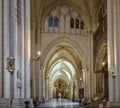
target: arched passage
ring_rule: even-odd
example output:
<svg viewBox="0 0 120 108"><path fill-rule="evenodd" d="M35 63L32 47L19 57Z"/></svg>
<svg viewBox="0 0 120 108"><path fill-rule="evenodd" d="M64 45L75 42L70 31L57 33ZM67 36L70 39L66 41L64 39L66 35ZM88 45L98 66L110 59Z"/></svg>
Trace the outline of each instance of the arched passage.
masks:
<svg viewBox="0 0 120 108"><path fill-rule="evenodd" d="M58 38L57 38L51 42L51 43L47 45L46 49L43 51L42 56L42 60L41 60L43 65L44 63L46 66L46 64L49 60L47 59L51 58L49 56L54 56L49 53L51 50L52 52L52 54L57 52L58 51L60 50L58 49L64 49L65 47L66 51L71 49L73 50L68 53L76 54L75 53L77 52L77 54L80 59L81 59L83 68L87 68L88 64L88 62L86 62L88 58L87 54L85 53L82 47L67 35L65 36L61 36ZM77 57L75 57L75 54L74 56L74 58L76 58L76 59L77 60L77 58ZM70 48L68 48L64 45L66 45ZM50 55L48 56L48 52ZM78 62L80 61L77 61L75 62Z"/></svg>
<svg viewBox="0 0 120 108"><path fill-rule="evenodd" d="M96 79L96 94L99 98L103 97L108 98L108 65L107 50L107 45L106 44L108 43L105 42L101 43L101 44L97 53L95 64Z"/></svg>
<svg viewBox="0 0 120 108"><path fill-rule="evenodd" d="M70 39L65 37L63 38L61 38L57 39L48 46L48 48L43 55L44 55L45 62L44 63L45 69L44 74L47 79L45 79L45 96L46 100L57 97L57 96L63 98L72 99L74 102L75 98L76 100L79 98L78 94L80 84L79 83L79 79L81 75L80 72L83 69L79 67L81 67L85 66L86 61L84 61L85 55L83 55L84 52L77 49L81 49Z"/></svg>
<svg viewBox="0 0 120 108"><path fill-rule="evenodd" d="M38 73L35 77L40 80L35 82L39 82L39 89L38 91L36 86L36 97L39 93L40 100L42 100L43 95L45 96L46 100L51 99L53 96L53 90L55 90L54 86L57 80L58 80L62 77L64 81L68 84L68 88L67 91L69 91L70 96L67 96L70 98L74 100L74 99L78 99L78 92L80 87L82 87L80 81L80 76L81 78L82 76L85 84L83 85L88 85L90 79L90 75L85 70L89 71L90 61L89 62L90 57L90 53L89 52L90 48L89 43L89 32L87 32L87 25L80 14L73 5L68 4L59 2L61 3L60 4L58 3L57 5L50 8L47 7L45 11L40 20L39 18L38 20L43 22L39 23L36 20L37 26L37 36L36 33L34 35L36 40L35 47L35 52L39 50L42 52L39 63L34 69L36 71L40 70L39 75ZM55 18L57 17L59 22L58 26L52 26L49 24L51 17L54 24L55 22ZM74 23L74 24L79 23L79 27L75 26L72 28L70 27L70 23L69 19L73 17ZM84 86L87 88L86 92L86 96L90 97L89 90L90 92L90 87ZM85 25L84 28L80 28L81 23L80 23L82 20ZM82 71L83 68L85 73L84 78L83 76ZM76 19L78 20L76 23Z"/></svg>

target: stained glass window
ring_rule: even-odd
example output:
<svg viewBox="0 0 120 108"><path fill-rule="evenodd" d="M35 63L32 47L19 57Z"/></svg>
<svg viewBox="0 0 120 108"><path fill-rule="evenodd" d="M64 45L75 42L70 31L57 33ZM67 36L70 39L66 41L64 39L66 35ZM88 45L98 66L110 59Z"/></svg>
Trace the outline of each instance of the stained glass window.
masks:
<svg viewBox="0 0 120 108"><path fill-rule="evenodd" d="M53 19L52 16L49 20L49 27L53 27Z"/></svg>
<svg viewBox="0 0 120 108"><path fill-rule="evenodd" d="M59 21L57 17L55 18L54 27L58 27L59 25Z"/></svg>

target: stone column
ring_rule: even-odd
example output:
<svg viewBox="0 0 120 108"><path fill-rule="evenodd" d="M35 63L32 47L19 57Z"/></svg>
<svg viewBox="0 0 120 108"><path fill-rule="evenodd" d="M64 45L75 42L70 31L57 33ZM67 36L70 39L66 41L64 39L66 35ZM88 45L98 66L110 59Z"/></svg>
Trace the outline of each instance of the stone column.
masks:
<svg viewBox="0 0 120 108"><path fill-rule="evenodd" d="M36 51L36 58L39 58L37 57L41 55L38 55L38 52L41 51L41 47L40 49L41 45L41 26L38 22L37 27L37 32L36 30L37 34L37 38ZM36 62L36 73L35 71L36 77L36 84L37 82L36 89L36 95L39 96L39 90L40 86L39 81L39 74L41 66L41 58L40 60ZM43 74L42 75L43 77Z"/></svg>
<svg viewBox="0 0 120 108"><path fill-rule="evenodd" d="M35 72L36 74L35 70L36 72L35 67L35 60L32 60L32 58L35 58L35 51L36 53L35 48L35 31L36 25L34 22L32 25L32 29L31 32L32 30L31 34L32 32L31 37L31 64L30 62L31 66L31 72L32 86L32 90L31 88L32 92L32 96L35 97L36 97L36 89L35 91L36 86L36 82L35 79L36 81L35 76Z"/></svg>
<svg viewBox="0 0 120 108"><path fill-rule="evenodd" d="M115 65L116 71L115 69L116 74L115 85L114 83L115 87L114 92L115 90L114 96L115 94L114 98L116 102L119 102L119 107L120 105L120 91L119 93L120 88L120 84L119 83L120 79L119 75L120 75L119 71L120 73L120 60L119 62L120 58L120 46L119 48L120 44L120 34L119 36L120 32L119 33L120 29L120 18L119 20L120 16L120 7L119 9L120 5L120 0L115 0L117 1L113 2L113 5L114 9L113 7L114 15L114 54L115 58L114 56Z"/></svg>
<svg viewBox="0 0 120 108"><path fill-rule="evenodd" d="M90 97L91 99L94 95L96 86L95 88L95 79L94 75L95 75L93 68L93 63L94 65L93 61L94 57L93 56L93 34L90 30L90 35L89 39L90 43L90 63L89 61L90 65L89 63L90 67L89 66L90 70Z"/></svg>
<svg viewBox="0 0 120 108"><path fill-rule="evenodd" d="M25 3L24 11L25 13L24 19L25 17L25 33L24 31L25 35L25 44L24 42L25 46L25 86L24 84L25 88L25 98L30 98L30 0L25 0L24 4Z"/></svg>
<svg viewBox="0 0 120 108"><path fill-rule="evenodd" d="M116 44L118 45L115 45L119 47L118 48L117 52L118 50L117 54L118 58L117 57L118 66L117 64L118 70L116 75L118 76L117 79L117 84L118 84L117 88L116 97L116 101L119 101L120 104L120 91L119 93L120 89L120 40L119 42L120 38L120 35L119 37L120 33L120 0L117 0L117 4L116 2L117 6L117 10L116 8L117 12L117 25L118 23L117 30L118 34L116 40Z"/></svg>
<svg viewBox="0 0 120 108"><path fill-rule="evenodd" d="M115 75L116 73L115 80L115 85L114 83L115 87L115 91L114 96L115 94L114 98L115 96L114 100L117 102L119 102L119 107L120 105L120 91L119 93L120 89L120 82L119 84L120 78L120 41L119 43L120 38L119 33L120 35L120 0L115 0L117 1L113 2L113 10L114 14L112 15L114 15L113 20L114 18L114 56L115 62L114 60L115 64Z"/></svg>
<svg viewBox="0 0 120 108"><path fill-rule="evenodd" d="M108 43L108 64L109 78L109 101L113 101L113 96L114 98L113 93L113 79L110 73L111 71L111 67L114 66L114 50L113 46L114 48L113 44L114 46L113 39L114 41L113 36L113 30L112 29L113 25L113 21L112 14L113 16L113 11L112 6L113 8L112 1L114 0L107 0L107 9L108 11L107 16L108 14L107 18L108 24L107 23L108 28L107 26L108 30L108 32L107 30L108 34L107 37L108 35L107 39L108 37L107 41L108 39L107 45Z"/></svg>
<svg viewBox="0 0 120 108"><path fill-rule="evenodd" d="M39 97L39 86L40 88L39 80L42 80L38 78L40 78L40 75L44 76L42 75L44 74L40 74L40 60L39 60L37 61L36 62L35 67L36 65L35 74L35 81L36 85L35 86L36 93L36 97ZM36 56L36 58L37 58L37 57Z"/></svg>
<svg viewBox="0 0 120 108"><path fill-rule="evenodd" d="M120 49L119 44L120 46L119 39L120 41L119 33L120 29L119 31L120 22L119 17L120 19L119 8L120 5L119 0L114 0L116 1L111 0L107 0L107 14L108 28L107 26L108 30L107 29L108 33L108 36L107 34L108 42L108 67L109 83L109 102L107 104L108 108L109 106L112 107L120 107L120 94L119 89L120 91L119 77L120 79L119 74L120 69L119 66L120 62L119 57L120 59L119 51L120 53Z"/></svg>
<svg viewBox="0 0 120 108"><path fill-rule="evenodd" d="M17 1L16 0L12 0L10 3L11 7L11 12L10 10L11 16L10 15L11 19L11 23L10 28L11 26L10 30L11 28L11 35L10 33L11 37L11 40L10 38L11 42L11 55L13 55L15 59L15 71L13 73L13 77L11 74L11 79L13 82L11 83L14 83L10 86L13 86L13 91L12 91L14 95L13 94L14 98L17 98L17 85L16 87L17 79L17 53L18 55L17 48L18 44L17 35L17 16L16 18L17 10Z"/></svg>
<svg viewBox="0 0 120 108"><path fill-rule="evenodd" d="M48 88L49 92L49 100L53 99L52 98L52 85L53 84L49 83L49 90Z"/></svg>
<svg viewBox="0 0 120 108"><path fill-rule="evenodd" d="M70 33L70 16L68 14L65 18L65 31L66 33Z"/></svg>
<svg viewBox="0 0 120 108"><path fill-rule="evenodd" d="M60 17L60 33L64 33L65 32L64 29L65 31L64 27L64 23L65 25L64 20L64 16L62 14Z"/></svg>
<svg viewBox="0 0 120 108"><path fill-rule="evenodd" d="M24 57L25 50L24 45L25 45L24 41L25 41L24 37L25 39L24 28L24 9L25 5L24 7L25 3L24 5L24 0L21 0L21 5L22 3L21 8L21 21L22 31L21 44L22 42L21 49L21 79L22 83L21 94L21 98L25 98L25 88L24 84L25 80L25 74L24 76L25 70L25 64L24 66L25 62L24 59L25 55Z"/></svg>
<svg viewBox="0 0 120 108"><path fill-rule="evenodd" d="M41 50L41 24L39 22L37 25L37 43L38 41L37 46L37 52Z"/></svg>
<svg viewBox="0 0 120 108"><path fill-rule="evenodd" d="M39 98L40 102L43 102L43 75L44 67L41 67L39 74Z"/></svg>
<svg viewBox="0 0 120 108"><path fill-rule="evenodd" d="M93 74L94 76L93 75L94 79L94 84L93 82L94 88L94 92L93 97L96 93L96 83L97 85L96 80L97 80L96 77L96 73Z"/></svg>
<svg viewBox="0 0 120 108"><path fill-rule="evenodd" d="M44 101L45 99L45 72L44 70L43 77L43 91Z"/></svg>
<svg viewBox="0 0 120 108"><path fill-rule="evenodd" d="M24 13L23 15L24 11L24 7L23 9L24 5L24 0L14 0L16 1L15 6L17 2L17 62L18 60L17 65L17 72L15 73L19 73L19 77L17 77L17 83L22 83L23 85L24 82L23 77L22 77L24 73L23 69L22 71L23 66L22 65L24 64L22 64L24 60L22 62L23 56L22 58L23 54L23 48L24 42L22 41L24 36L23 35L24 31L23 30L24 25L23 27L24 20L23 22ZM22 89L23 91L23 86L21 87L17 87L17 98L19 98L23 97L23 93Z"/></svg>
<svg viewBox="0 0 120 108"><path fill-rule="evenodd" d="M84 93L84 97L87 97L88 95L88 90L86 86L87 84L87 76L86 69L82 69L83 73L83 81Z"/></svg>
<svg viewBox="0 0 120 108"><path fill-rule="evenodd" d="M97 78L97 72L95 75L96 81L96 85L95 86L96 90L94 94L94 95L97 94L98 89L97 84L98 83Z"/></svg>
<svg viewBox="0 0 120 108"><path fill-rule="evenodd" d="M46 77L45 80L45 99L48 100L48 77Z"/></svg>
<svg viewBox="0 0 120 108"><path fill-rule="evenodd" d="M3 81L2 76L2 71L3 73L2 66L3 62L2 57L3 47L2 49L3 45L2 40L3 40L2 29L2 25L3 27L2 23L2 19L3 13L2 12L2 8L3 4L2 6L2 0L0 0L0 99L2 96L2 79Z"/></svg>
<svg viewBox="0 0 120 108"><path fill-rule="evenodd" d="M9 32L10 31L9 28L10 30L9 25L9 11L10 13L9 8L9 0L4 0L4 17L3 15L4 19L4 22L3 20L4 24L4 29L3 27L4 31L3 30L4 34L4 41L3 39L4 43L4 48L3 46L4 50L4 71L3 69L4 73L4 98L10 98L10 74L6 68L7 66L7 59L9 55L10 57L10 42L9 38L10 40L9 35L10 37Z"/></svg>
<svg viewBox="0 0 120 108"><path fill-rule="evenodd" d="M70 99L70 96L71 92L70 87L68 87L68 99Z"/></svg>
<svg viewBox="0 0 120 108"><path fill-rule="evenodd" d="M48 86L48 90L47 88L48 96L48 100L49 100L53 97L51 96L52 90L52 85L50 80L49 79Z"/></svg>

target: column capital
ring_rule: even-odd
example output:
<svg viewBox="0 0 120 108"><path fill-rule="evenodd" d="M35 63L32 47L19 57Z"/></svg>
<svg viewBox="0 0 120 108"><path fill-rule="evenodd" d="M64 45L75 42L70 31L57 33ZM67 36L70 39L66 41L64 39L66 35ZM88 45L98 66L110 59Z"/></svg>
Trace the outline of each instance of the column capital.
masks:
<svg viewBox="0 0 120 108"><path fill-rule="evenodd" d="M85 68L86 69L83 68L82 70L83 72L87 72L89 70Z"/></svg>
<svg viewBox="0 0 120 108"><path fill-rule="evenodd" d="M44 78L46 79L46 80L50 78L48 76Z"/></svg>
<svg viewBox="0 0 120 108"><path fill-rule="evenodd" d="M40 23L35 24L38 26L36 27L41 29L42 28L42 24Z"/></svg>
<svg viewBox="0 0 120 108"><path fill-rule="evenodd" d="M1 99L3 90L2 86L3 88L2 83L2 79L3 81L2 77L2 73L3 69L2 71L3 63L2 57L3 47L2 49L3 45L2 38L3 38L2 33L2 25L1 27L2 23L2 13L3 15L2 10L2 0L0 0L0 97Z"/></svg>
<svg viewBox="0 0 120 108"><path fill-rule="evenodd" d="M36 26L36 23L31 23L31 26L34 27Z"/></svg>

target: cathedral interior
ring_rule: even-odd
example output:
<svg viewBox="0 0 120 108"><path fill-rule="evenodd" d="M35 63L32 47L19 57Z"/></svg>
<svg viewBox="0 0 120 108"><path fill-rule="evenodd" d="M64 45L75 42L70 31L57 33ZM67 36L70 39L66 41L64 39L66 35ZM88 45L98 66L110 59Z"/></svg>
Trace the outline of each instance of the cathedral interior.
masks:
<svg viewBox="0 0 120 108"><path fill-rule="evenodd" d="M56 98L70 100L73 102L79 102L82 98L88 103L98 102L98 105L103 102L104 107L120 107L120 63L120 0L0 0L0 108L3 108L7 106L16 107L14 106L25 107L24 103L26 100L30 102L30 106L32 98L38 98L40 103L49 102Z"/></svg>

